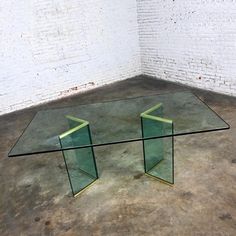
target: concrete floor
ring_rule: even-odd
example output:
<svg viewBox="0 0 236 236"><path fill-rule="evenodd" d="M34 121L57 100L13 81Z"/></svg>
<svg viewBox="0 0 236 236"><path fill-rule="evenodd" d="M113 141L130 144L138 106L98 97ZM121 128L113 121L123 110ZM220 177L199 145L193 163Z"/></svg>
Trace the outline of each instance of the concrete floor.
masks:
<svg viewBox="0 0 236 236"><path fill-rule="evenodd" d="M63 160L60 153L11 158L6 157L9 150L37 110L44 108L67 106L121 98L183 90L187 87L142 76L139 76L65 99L0 117L0 235L25 235L36 236L53 235L58 236L87 235L141 235L218 236L236 236L236 98L189 88L197 94L232 126L230 130L179 137L175 138L175 185L171 187L161 183L143 174L142 147L140 142L100 147L95 149L100 178L95 184L76 198L72 197Z"/></svg>

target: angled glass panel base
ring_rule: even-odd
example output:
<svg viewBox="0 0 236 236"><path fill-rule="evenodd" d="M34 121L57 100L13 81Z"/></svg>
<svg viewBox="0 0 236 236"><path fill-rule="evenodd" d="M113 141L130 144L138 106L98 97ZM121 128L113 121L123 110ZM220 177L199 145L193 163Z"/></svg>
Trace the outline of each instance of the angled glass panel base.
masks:
<svg viewBox="0 0 236 236"><path fill-rule="evenodd" d="M93 147L91 146L92 142L89 124L87 121L76 118L69 116L65 116L67 117L70 130L64 133L59 136L60 143L62 148L65 149L73 145L88 145L88 147L70 150L63 150L63 155L68 175L70 184L72 190L73 196L77 196L81 191L85 189L90 185L96 180L98 179L97 169L96 164Z"/></svg>
<svg viewBox="0 0 236 236"><path fill-rule="evenodd" d="M142 113L141 114L141 127L142 129L144 164L145 173L150 176L154 177L168 184L174 185L174 153L173 130L173 122L169 119L163 118L163 107L161 103ZM155 138L158 135L162 136L169 135L171 137Z"/></svg>

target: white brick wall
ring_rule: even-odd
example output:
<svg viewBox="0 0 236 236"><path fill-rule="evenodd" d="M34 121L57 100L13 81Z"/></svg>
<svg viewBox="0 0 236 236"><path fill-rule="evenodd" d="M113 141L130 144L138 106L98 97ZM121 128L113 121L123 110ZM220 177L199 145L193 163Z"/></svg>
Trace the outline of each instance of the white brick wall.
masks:
<svg viewBox="0 0 236 236"><path fill-rule="evenodd" d="M142 73L164 79L178 82L189 85L236 96L236 0L137 0L138 4L138 16L141 56Z"/></svg>
<svg viewBox="0 0 236 236"><path fill-rule="evenodd" d="M106 0L28 0L24 1L12 0L0 0L0 115L6 113L76 93L83 90L137 75L141 73L172 81L236 96L236 0L136 0Z"/></svg>
<svg viewBox="0 0 236 236"><path fill-rule="evenodd" d="M123 79L137 75L141 73L138 35L137 14L136 0L27 0L23 1L15 0L0 0L0 114L6 113L75 93L79 91L114 81Z"/></svg>

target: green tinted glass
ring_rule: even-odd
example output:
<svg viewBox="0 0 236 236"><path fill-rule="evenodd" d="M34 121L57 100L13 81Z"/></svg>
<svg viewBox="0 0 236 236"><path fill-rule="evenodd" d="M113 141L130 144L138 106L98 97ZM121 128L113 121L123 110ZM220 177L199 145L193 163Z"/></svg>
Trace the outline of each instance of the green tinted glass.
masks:
<svg viewBox="0 0 236 236"><path fill-rule="evenodd" d="M175 183L174 182L174 157L173 136L167 137L161 137L168 135L173 135L173 124L172 120L166 119L163 112L163 105L160 103L153 107L142 113L141 114L141 125L142 129L143 145L144 163L145 173L154 177L158 178L171 184ZM155 137L160 136L159 138L150 139L151 137ZM145 138L150 138L146 140Z"/></svg>
<svg viewBox="0 0 236 236"><path fill-rule="evenodd" d="M229 128L229 126L213 111L198 98L193 94L189 92L177 92L179 93L157 95L134 98L100 103L81 105L69 107L39 111L9 154L9 156L14 156L63 150L69 148L79 148L89 145L83 138L77 137L77 143L67 139L62 147L57 136L69 128L65 116L70 115L74 117L78 117L89 122L93 139L93 145L96 146L122 142L142 140L142 136L140 124L140 114L161 103L161 109L155 109L149 114L154 115L161 111L166 119L173 120L174 128L172 134L169 126L164 121L162 125L165 131L161 131L161 126L159 127L160 131L153 130L153 124L149 131L145 130L146 133L145 138L152 137L161 137L167 134L182 135L210 131L220 130ZM81 133L86 131L81 129Z"/></svg>
<svg viewBox="0 0 236 236"><path fill-rule="evenodd" d="M67 170L70 183L72 190L74 196L82 190L92 183L98 178L97 173L96 164L94 156L93 147L89 146L89 147L77 149L68 150L64 150L63 153L64 158ZM62 149L69 147L72 145L91 145L91 137L88 122L80 119L69 116L67 116L68 124L70 129L59 136L60 142Z"/></svg>

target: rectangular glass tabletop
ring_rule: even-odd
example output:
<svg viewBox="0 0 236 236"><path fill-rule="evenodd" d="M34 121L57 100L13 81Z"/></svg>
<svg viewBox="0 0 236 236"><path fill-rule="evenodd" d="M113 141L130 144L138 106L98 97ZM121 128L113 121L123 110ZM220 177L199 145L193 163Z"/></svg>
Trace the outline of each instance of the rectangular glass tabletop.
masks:
<svg viewBox="0 0 236 236"><path fill-rule="evenodd" d="M17 156L81 148L91 146L97 146L118 143L136 141L148 139L190 134L194 133L205 132L228 129L229 125L217 114L195 95L187 91L182 92L163 94L118 100L99 103L80 105L76 106L39 111L35 116L18 140L10 152L8 156ZM141 118L151 123L145 126L151 128L143 135L141 127ZM162 122L163 126L164 132L156 132L155 127L156 122ZM173 130L164 127L167 123L173 123ZM90 137L88 137L88 128L89 132ZM63 145L60 143L63 139ZM72 141L76 138L76 142Z"/></svg>

